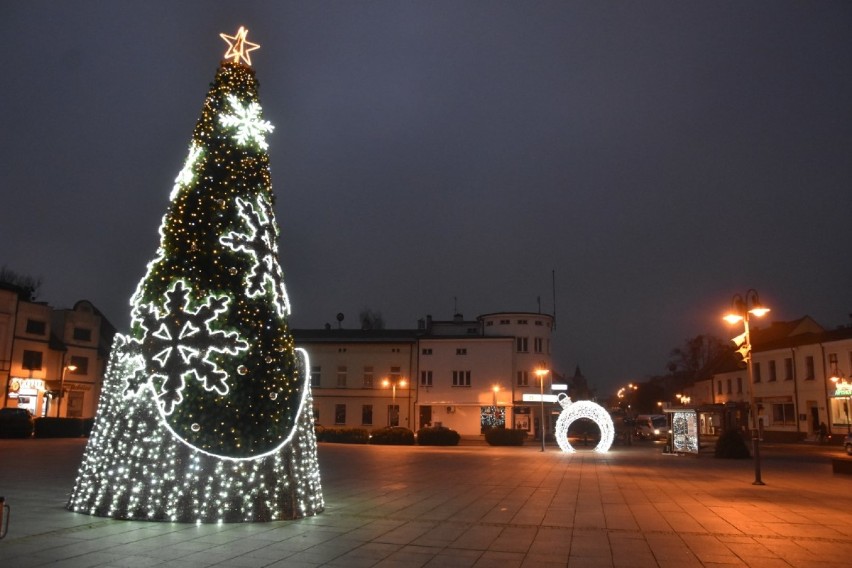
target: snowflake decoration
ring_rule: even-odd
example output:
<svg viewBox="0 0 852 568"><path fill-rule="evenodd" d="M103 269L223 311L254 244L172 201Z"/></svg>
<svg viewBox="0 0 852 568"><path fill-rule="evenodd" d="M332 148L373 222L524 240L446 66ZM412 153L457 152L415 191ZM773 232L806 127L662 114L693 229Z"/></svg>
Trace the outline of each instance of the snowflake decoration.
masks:
<svg viewBox="0 0 852 568"><path fill-rule="evenodd" d="M128 359L138 361L135 373L128 380L126 391L137 391L143 386L153 383L162 411L168 416L182 401L187 378L193 377L200 382L207 391L214 391L221 395L227 394L229 389L227 384L228 374L209 358L213 352L235 355L239 352L248 349L248 344L239 338L237 333L211 329L211 325L222 313L226 312L229 299L225 296L209 296L203 304L194 310L190 309L189 287L183 280L177 280L166 293L166 310L162 314L155 304L138 305L133 323L139 323L146 332L141 340L134 339ZM147 376L141 379L137 376L141 373Z"/></svg>
<svg viewBox="0 0 852 568"><path fill-rule="evenodd" d="M244 145L252 141L262 149L266 150L268 145L265 139L265 134L272 131L274 127L270 122L260 119L261 109L259 104L251 102L244 106L235 95L228 95L227 99L231 107L233 114L224 114L219 117L220 123L225 127L232 127L237 128L234 137L238 144Z"/></svg>
<svg viewBox="0 0 852 568"><path fill-rule="evenodd" d="M189 153L183 167L176 178L172 191L170 195L170 200L174 200L177 196L182 188L189 185L194 180L194 168L196 164L201 156L204 148L194 141L190 146Z"/></svg>
<svg viewBox="0 0 852 568"><path fill-rule="evenodd" d="M243 233L232 232L220 238L221 243L234 251L247 253L251 256L253 263L251 271L246 275L246 292L249 297L255 297L264 293L268 284L271 287L279 317L285 318L290 309L285 287L283 273L277 258L276 245L280 231L273 219L271 204L260 195L254 204L240 198L236 199L240 217L244 222L247 232Z"/></svg>

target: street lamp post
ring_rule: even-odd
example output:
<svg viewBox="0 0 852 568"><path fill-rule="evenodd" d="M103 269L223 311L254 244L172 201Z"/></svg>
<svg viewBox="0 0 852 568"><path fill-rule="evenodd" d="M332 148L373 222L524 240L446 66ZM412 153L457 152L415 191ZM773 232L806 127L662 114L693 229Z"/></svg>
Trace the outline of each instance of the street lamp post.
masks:
<svg viewBox="0 0 852 568"><path fill-rule="evenodd" d="M73 364L68 364L63 367L60 379L59 400L57 404L56 415L57 419L60 415L60 410L61 404L64 399L64 383L66 372L69 370L73 372L77 369L77 366Z"/></svg>
<svg viewBox="0 0 852 568"><path fill-rule="evenodd" d="M759 443L759 426L754 389L754 383L752 349L749 324L751 315L762 317L771 310L760 303L758 292L754 289L749 289L744 296L735 293L732 300L732 312L723 317L727 322L733 324L742 321L744 328L744 333L733 340L739 352L743 356L747 366L747 372L749 395L750 423L752 434L752 445L754 457L755 479L752 485L765 485L761 477L761 463Z"/></svg>
<svg viewBox="0 0 852 568"><path fill-rule="evenodd" d="M541 437L541 451L545 452L545 425L544 402L544 391L543 393L544 378L550 371L546 369L537 369L535 373L539 380L540 388L540 398L541 414L540 423Z"/></svg>
<svg viewBox="0 0 852 568"><path fill-rule="evenodd" d="M392 389L392 404L391 408L392 412L396 412L397 424L399 421L399 414L396 408L396 392L397 386L404 388L407 384L405 379L396 377L392 379L383 379L382 385L386 388L390 386ZM388 420L390 426L394 426L391 413L389 413Z"/></svg>

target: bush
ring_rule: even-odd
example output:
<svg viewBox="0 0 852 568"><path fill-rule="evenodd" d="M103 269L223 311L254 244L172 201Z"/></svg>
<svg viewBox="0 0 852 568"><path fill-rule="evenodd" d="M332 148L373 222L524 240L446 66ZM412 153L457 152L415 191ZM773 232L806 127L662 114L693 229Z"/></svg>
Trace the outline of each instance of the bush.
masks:
<svg viewBox="0 0 852 568"><path fill-rule="evenodd" d="M78 418L43 417L35 420L35 426L34 435L38 438L56 438L60 437L73 438L82 437L84 433L83 420Z"/></svg>
<svg viewBox="0 0 852 568"><path fill-rule="evenodd" d="M322 442L339 443L356 444L367 444L369 440L369 434L367 430L362 428L316 428L317 441Z"/></svg>
<svg viewBox="0 0 852 568"><path fill-rule="evenodd" d="M415 443L414 432L407 428L403 427L386 427L373 431L370 440L370 444L385 445L412 445Z"/></svg>
<svg viewBox="0 0 852 568"><path fill-rule="evenodd" d="M748 446L740 432L734 429L728 429L721 434L717 441L715 449L715 457L729 459L744 459L750 457L750 452Z"/></svg>
<svg viewBox="0 0 852 568"><path fill-rule="evenodd" d="M522 446L528 434L525 430L500 428L493 428L485 431L485 439L488 444L494 446Z"/></svg>
<svg viewBox="0 0 852 568"><path fill-rule="evenodd" d="M420 445L443 446L453 446L458 445L460 438L458 431L443 427L425 427L417 431L417 443Z"/></svg>

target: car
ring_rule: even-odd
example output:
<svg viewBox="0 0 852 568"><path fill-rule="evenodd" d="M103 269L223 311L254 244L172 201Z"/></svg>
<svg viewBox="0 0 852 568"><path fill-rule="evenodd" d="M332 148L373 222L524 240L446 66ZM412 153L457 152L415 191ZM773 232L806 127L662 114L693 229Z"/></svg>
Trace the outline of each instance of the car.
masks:
<svg viewBox="0 0 852 568"><path fill-rule="evenodd" d="M666 439L669 433L668 420L665 415L639 415L636 419L636 427L635 431L637 439L646 439L655 440Z"/></svg>
<svg viewBox="0 0 852 568"><path fill-rule="evenodd" d="M27 438L32 436L34 429L34 419L30 411L24 408L0 408L0 438Z"/></svg>
<svg viewBox="0 0 852 568"><path fill-rule="evenodd" d="M847 454L848 455L852 455L852 432L851 432L846 435L846 436L844 440L844 447Z"/></svg>

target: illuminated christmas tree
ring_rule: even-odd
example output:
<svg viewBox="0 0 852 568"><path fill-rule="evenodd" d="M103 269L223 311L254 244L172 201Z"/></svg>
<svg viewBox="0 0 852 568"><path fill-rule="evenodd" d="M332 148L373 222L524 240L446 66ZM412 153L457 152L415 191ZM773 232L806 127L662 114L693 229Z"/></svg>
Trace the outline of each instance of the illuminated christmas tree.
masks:
<svg viewBox="0 0 852 568"><path fill-rule="evenodd" d="M290 307L277 254L278 227L274 214L266 136L274 128L262 118L249 52L259 47L246 40L247 29L241 28L235 36L221 35L230 45L208 93L189 148L189 154L171 192L169 208L161 224L159 249L131 300L131 332L117 337L113 346L95 423L68 506L73 511L117 518L204 522L262 521L303 517L320 513L324 507L316 453L307 354L295 348L288 326Z"/></svg>

